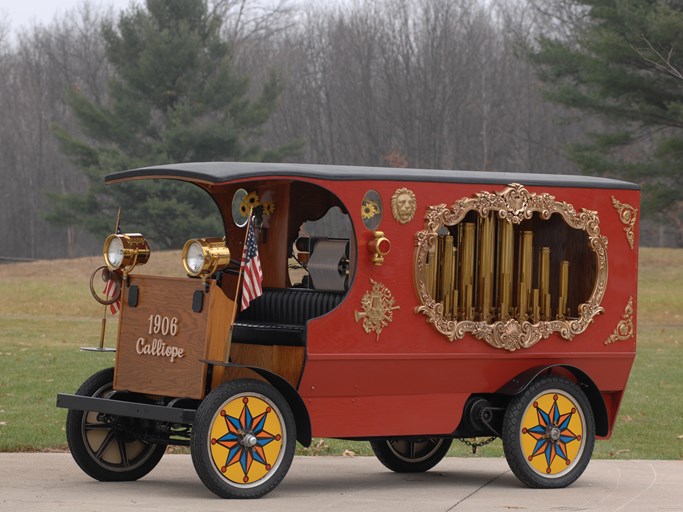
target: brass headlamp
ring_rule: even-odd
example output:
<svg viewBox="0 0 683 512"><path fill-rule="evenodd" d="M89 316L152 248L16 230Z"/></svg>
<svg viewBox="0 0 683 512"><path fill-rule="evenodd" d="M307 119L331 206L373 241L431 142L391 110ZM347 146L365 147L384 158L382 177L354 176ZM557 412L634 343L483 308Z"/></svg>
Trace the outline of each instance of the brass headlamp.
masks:
<svg viewBox="0 0 683 512"><path fill-rule="evenodd" d="M148 261L150 254L150 247L142 234L136 233L129 233L125 234L113 234L108 236L105 241L103 249L103 256L108 268L113 271L122 269L125 273L129 272L138 264L144 264Z"/></svg>
<svg viewBox="0 0 683 512"><path fill-rule="evenodd" d="M191 239L186 242L182 251L182 263L187 274L192 277L206 277L228 266L230 262L230 252L225 243L224 239L216 237Z"/></svg>

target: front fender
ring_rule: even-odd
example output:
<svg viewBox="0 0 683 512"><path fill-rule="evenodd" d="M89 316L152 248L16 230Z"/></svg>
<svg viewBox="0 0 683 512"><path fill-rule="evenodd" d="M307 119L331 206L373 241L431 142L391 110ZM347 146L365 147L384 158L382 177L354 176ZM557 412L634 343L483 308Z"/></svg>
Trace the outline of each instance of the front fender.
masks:
<svg viewBox="0 0 683 512"><path fill-rule="evenodd" d="M291 408L295 418L297 430L297 441L301 444L306 447L310 446L312 441L312 434L310 417L304 402L295 388L285 379L279 375L262 368L218 361L202 360L203 363L212 366L220 366L232 368L243 368L248 369L256 373L263 378L280 392L287 401Z"/></svg>

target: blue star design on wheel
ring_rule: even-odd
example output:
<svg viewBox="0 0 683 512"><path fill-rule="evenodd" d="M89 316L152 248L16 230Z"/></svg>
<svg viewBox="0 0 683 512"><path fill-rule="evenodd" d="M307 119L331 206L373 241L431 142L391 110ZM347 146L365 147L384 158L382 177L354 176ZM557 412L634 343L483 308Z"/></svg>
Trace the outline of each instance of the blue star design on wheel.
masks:
<svg viewBox="0 0 683 512"><path fill-rule="evenodd" d="M249 473L253 463L255 462L263 465L268 472L271 468L263 448L273 441L278 441L282 438L280 434L274 435L264 430L268 414L273 410L268 406L265 411L257 416L253 416L248 404L249 398L243 397L244 406L239 417L230 416L223 409L220 413L225 422L227 432L219 438L210 439L212 445L219 444L228 450L225 463L221 470L224 474L228 467L239 463L244 475L244 483L249 483Z"/></svg>
<svg viewBox="0 0 683 512"><path fill-rule="evenodd" d="M571 462L567 455L567 444L572 442L581 440L581 436L575 434L568 428L576 409L572 407L569 412L562 415L556 402L558 398L556 394L553 398L553 404L548 412L543 411L535 401L533 405L536 410L539 424L531 428L523 428L521 433L531 435L536 441L533 451L529 458L530 462L536 456L544 456L547 464L547 473L551 473L551 466L556 457L563 459L568 466Z"/></svg>

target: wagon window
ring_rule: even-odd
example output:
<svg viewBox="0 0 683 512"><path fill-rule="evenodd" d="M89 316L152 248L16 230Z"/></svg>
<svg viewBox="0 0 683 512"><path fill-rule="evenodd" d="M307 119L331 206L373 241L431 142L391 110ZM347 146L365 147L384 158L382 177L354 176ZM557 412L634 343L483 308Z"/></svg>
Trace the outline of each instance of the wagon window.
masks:
<svg viewBox="0 0 683 512"><path fill-rule="evenodd" d="M348 288L349 258L350 242L353 233L350 217L336 206L329 209L322 218L303 222L299 228L298 236L293 245L292 251L294 262L289 268L290 283L294 286L334 291L343 291Z"/></svg>

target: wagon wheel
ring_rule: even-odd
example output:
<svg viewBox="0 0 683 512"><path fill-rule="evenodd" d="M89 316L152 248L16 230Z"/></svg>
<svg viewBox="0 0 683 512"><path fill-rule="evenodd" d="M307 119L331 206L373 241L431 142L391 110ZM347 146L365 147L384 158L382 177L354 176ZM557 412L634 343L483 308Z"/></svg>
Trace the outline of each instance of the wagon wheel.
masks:
<svg viewBox="0 0 683 512"><path fill-rule="evenodd" d="M591 407L585 395L577 385L562 377L547 376L538 379L520 394L514 397L508 406L504 417L502 437L505 455L512 472L527 486L537 488L561 488L570 485L583 473L591 457L595 441L595 422Z"/></svg>
<svg viewBox="0 0 683 512"><path fill-rule="evenodd" d="M116 422L107 422L105 416L92 411L69 410L66 422L66 435L69 448L74 459L84 472L98 481L133 481L145 476L158 464L165 451L165 445L150 444L137 438L133 435L118 428ZM96 373L83 383L76 395L107 398L112 392L114 369L108 368Z"/></svg>
<svg viewBox="0 0 683 512"><path fill-rule="evenodd" d="M196 472L208 489L223 498L258 498L272 491L286 475L294 456L296 440L296 429L294 417L287 402L275 388L264 382L246 379L227 382L216 388L205 398L197 411L191 442L191 453Z"/></svg>
<svg viewBox="0 0 683 512"><path fill-rule="evenodd" d="M452 443L452 439L444 438L423 438L419 439L406 439L374 440L370 442L373 451L380 462L390 470L401 473L424 472L438 464L447 453Z"/></svg>

